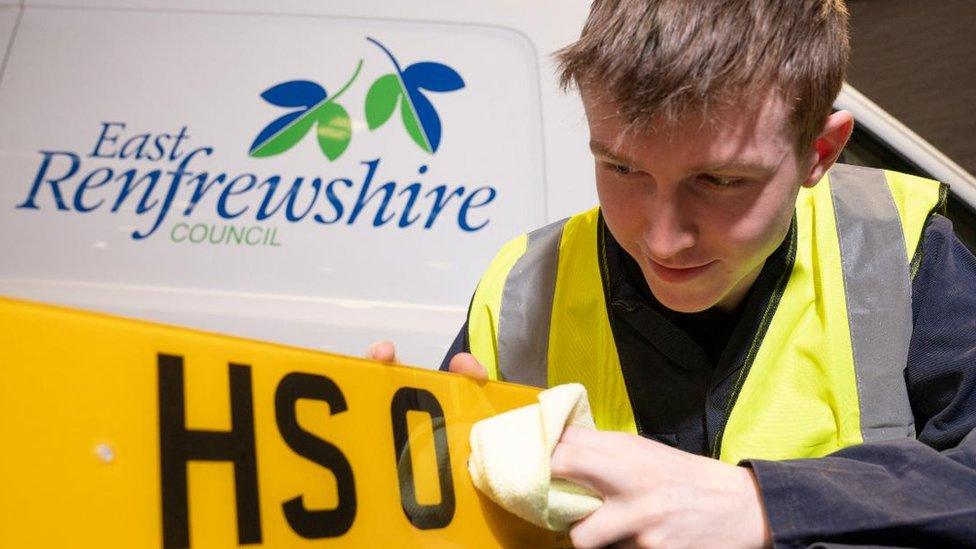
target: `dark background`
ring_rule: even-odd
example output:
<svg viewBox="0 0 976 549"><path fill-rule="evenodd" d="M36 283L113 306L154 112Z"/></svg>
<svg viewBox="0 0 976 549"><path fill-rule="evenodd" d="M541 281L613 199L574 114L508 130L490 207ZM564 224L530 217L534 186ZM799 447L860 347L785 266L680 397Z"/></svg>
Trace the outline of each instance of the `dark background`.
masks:
<svg viewBox="0 0 976 549"><path fill-rule="evenodd" d="M976 174L976 0L848 0L852 26L852 55L848 76L848 82L972 174Z"/></svg>

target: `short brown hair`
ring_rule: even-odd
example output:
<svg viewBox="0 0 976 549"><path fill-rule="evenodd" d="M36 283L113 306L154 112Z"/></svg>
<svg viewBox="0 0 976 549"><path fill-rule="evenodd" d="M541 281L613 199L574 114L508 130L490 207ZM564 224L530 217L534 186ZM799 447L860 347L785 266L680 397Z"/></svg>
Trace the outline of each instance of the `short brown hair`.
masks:
<svg viewBox="0 0 976 549"><path fill-rule="evenodd" d="M776 90L792 109L792 123L799 152L810 146L821 130L844 79L849 52L848 14L843 0L595 0L579 40L555 53L564 90L574 83L582 89L592 85L613 100L634 127L648 127L652 120L670 122L690 111L706 112L711 106L728 106L766 98L769 90Z"/></svg>

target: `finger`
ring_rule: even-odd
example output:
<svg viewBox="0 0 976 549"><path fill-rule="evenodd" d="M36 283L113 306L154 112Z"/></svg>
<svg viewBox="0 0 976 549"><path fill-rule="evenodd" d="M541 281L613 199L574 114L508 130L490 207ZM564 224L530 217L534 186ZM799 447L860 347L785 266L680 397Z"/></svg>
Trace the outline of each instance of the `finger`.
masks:
<svg viewBox="0 0 976 549"><path fill-rule="evenodd" d="M640 452L644 455L655 455L659 452L674 453L684 453L679 450L650 439L627 433L611 431L602 431L589 428L570 425L565 428L561 436L560 441L586 446L598 451L601 451L611 456L619 455L621 451L627 452L631 451Z"/></svg>
<svg viewBox="0 0 976 549"><path fill-rule="evenodd" d="M488 379L487 369L472 355L468 353L459 353L452 357L449 366L449 372L458 373L470 377L474 379L483 381Z"/></svg>
<svg viewBox="0 0 976 549"><path fill-rule="evenodd" d="M553 477L565 479L582 485L606 497L619 493L630 483L626 477L626 472L619 466L619 462L611 455L589 446L560 441L555 447L551 457L550 466L550 472Z"/></svg>
<svg viewBox="0 0 976 549"><path fill-rule="evenodd" d="M397 360L394 343L385 340L373 343L367 352L367 358L374 360L391 364L397 363Z"/></svg>
<svg viewBox="0 0 976 549"><path fill-rule="evenodd" d="M579 549L605 547L620 541L634 538L641 526L639 516L634 513L632 507L617 501L607 501L599 509L574 525L570 531L570 537L574 547ZM631 544L622 544L619 546L627 546Z"/></svg>
<svg viewBox="0 0 976 549"><path fill-rule="evenodd" d="M641 450L641 445L646 441L641 437L621 432L603 431L593 428L568 425L564 429L560 437L560 442L586 448L605 455L607 459L619 459L621 452L625 452L629 455L631 451ZM653 452L653 449L642 448L643 452Z"/></svg>

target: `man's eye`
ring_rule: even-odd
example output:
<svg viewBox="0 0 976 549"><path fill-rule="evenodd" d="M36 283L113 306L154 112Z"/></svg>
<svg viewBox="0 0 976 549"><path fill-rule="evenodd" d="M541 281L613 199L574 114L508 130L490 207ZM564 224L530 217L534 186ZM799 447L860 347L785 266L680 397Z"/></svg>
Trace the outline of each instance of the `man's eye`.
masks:
<svg viewBox="0 0 976 549"><path fill-rule="evenodd" d="M618 164L609 164L610 170L617 174L624 175L628 175L634 173L634 170L630 167L626 165Z"/></svg>
<svg viewBox="0 0 976 549"><path fill-rule="evenodd" d="M741 179L721 177L709 174L699 174L699 179L711 185L719 187L731 187L735 186L741 182Z"/></svg>

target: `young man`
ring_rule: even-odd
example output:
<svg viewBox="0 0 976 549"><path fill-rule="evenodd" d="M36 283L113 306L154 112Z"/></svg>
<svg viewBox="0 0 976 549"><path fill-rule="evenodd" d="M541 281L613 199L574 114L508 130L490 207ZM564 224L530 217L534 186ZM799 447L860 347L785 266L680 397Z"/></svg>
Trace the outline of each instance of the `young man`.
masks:
<svg viewBox="0 0 976 549"><path fill-rule="evenodd" d="M543 386L575 381L586 385L599 431L568 429L552 456L552 474L586 485L604 497L603 507L574 526L570 536L577 547L598 547L617 542L639 546L794 547L818 543L957 546L976 545L976 262L953 235L949 221L935 213L944 205L944 189L935 182L888 172L834 165L853 128L850 113L830 111L842 82L848 53L847 16L842 0L597 0L579 41L559 52L563 83L579 87L589 125L600 207L512 240L498 254L477 287L466 324L445 360L452 371ZM374 358L392 357L392 348L381 344L372 351Z"/></svg>

